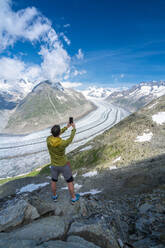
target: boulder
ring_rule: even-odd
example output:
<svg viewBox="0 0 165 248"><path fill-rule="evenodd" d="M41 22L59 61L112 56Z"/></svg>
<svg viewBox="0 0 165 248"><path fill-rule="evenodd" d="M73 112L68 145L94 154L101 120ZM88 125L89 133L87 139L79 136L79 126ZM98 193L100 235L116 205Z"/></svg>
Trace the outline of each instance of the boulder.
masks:
<svg viewBox="0 0 165 248"><path fill-rule="evenodd" d="M87 248L100 248L100 246L98 246L90 242L89 242L86 240L78 236L76 236L72 235L74 236L69 236L67 240L67 242L68 244L73 243L79 244L82 245Z"/></svg>
<svg viewBox="0 0 165 248"><path fill-rule="evenodd" d="M31 248L36 247L36 242L33 240L24 240L8 239L0 239L0 248Z"/></svg>
<svg viewBox="0 0 165 248"><path fill-rule="evenodd" d="M25 221L30 221L36 219L40 216L37 211L36 208L31 205L24 200L18 200L15 205L10 205L6 208L0 211L0 231L4 231L8 229L16 226L19 225Z"/></svg>
<svg viewBox="0 0 165 248"><path fill-rule="evenodd" d="M85 240L81 238L78 240L76 240L72 242L67 242L59 240L55 241L49 241L42 244L44 246L38 247L40 248L44 247L45 248L101 248L97 246L96 246L90 242L85 241Z"/></svg>
<svg viewBox="0 0 165 248"><path fill-rule="evenodd" d="M154 207L150 204L146 203L145 203L141 205L139 209L140 213L143 214L144 214L148 211Z"/></svg>
<svg viewBox="0 0 165 248"><path fill-rule="evenodd" d="M51 217L46 217L35 221L20 228L16 229L16 230L9 233L4 234L3 237L3 239L5 234L9 239L14 238L20 240L34 240L38 243L46 242L47 241L51 239L64 239L62 238L66 235L67 229L68 231L69 222L68 220L62 217L56 216L49 216Z"/></svg>
<svg viewBox="0 0 165 248"><path fill-rule="evenodd" d="M77 235L82 237L88 241L93 243L101 247L106 248L119 248L119 247L115 238L113 235L113 232L107 228L107 227L102 221L98 220L92 220L94 221L79 222L75 222L72 224L68 233L68 235Z"/></svg>
<svg viewBox="0 0 165 248"><path fill-rule="evenodd" d="M49 213L54 213L55 207L56 207L54 202L53 201L49 202L51 201L48 201L41 199L37 196L33 197L31 197L29 201L31 205L32 205L36 208L38 212L41 216Z"/></svg>

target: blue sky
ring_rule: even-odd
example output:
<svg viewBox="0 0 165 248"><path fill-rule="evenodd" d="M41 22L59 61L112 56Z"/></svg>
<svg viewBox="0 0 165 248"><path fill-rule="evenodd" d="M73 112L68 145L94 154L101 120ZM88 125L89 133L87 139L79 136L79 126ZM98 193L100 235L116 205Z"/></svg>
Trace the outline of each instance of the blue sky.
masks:
<svg viewBox="0 0 165 248"><path fill-rule="evenodd" d="M43 67L40 76L44 70L44 78L49 77L69 82L81 82L84 87L93 84L108 87L113 87L130 86L142 81L161 80L165 80L165 0L133 0L112 0L69 0L28 0L24 1L20 0L10 1L0 0L10 5L10 10L8 9L9 16L13 13L17 13L22 10L27 13L27 8L34 6L37 12L36 16L29 21L28 25L32 25L35 21L40 19L41 23L47 23L56 33L58 37L58 43L64 49L52 54L52 49L50 45L40 33L37 38L26 32L28 28L26 22L24 27L16 27L17 33L13 33L9 25L3 27L0 38L2 38L6 28L12 40L11 45L5 36L5 42L0 54L0 59L9 58L15 59L22 68L20 63L24 63L25 74L29 75L30 68L34 67L38 69L37 65ZM58 67L61 75L54 74L53 69L50 72L48 67L52 65L58 61L50 60L48 53L55 56L57 54L59 61L62 52L63 63ZM4 73L2 76L0 70L0 78L5 77ZM47 28L45 32L49 32Z"/></svg>

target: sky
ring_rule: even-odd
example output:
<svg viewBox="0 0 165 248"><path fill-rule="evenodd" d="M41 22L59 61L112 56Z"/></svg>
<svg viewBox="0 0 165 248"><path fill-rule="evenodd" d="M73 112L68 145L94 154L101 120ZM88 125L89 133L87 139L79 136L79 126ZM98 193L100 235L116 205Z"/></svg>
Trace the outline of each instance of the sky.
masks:
<svg viewBox="0 0 165 248"><path fill-rule="evenodd" d="M107 87L129 87L142 81L165 80L165 0L159 0L97 0L23 0L0 0L0 77L1 87L7 85L3 81L8 79L8 83L15 85L15 81L21 77L35 83L44 79L63 82L66 87L74 87L85 88L92 85Z"/></svg>

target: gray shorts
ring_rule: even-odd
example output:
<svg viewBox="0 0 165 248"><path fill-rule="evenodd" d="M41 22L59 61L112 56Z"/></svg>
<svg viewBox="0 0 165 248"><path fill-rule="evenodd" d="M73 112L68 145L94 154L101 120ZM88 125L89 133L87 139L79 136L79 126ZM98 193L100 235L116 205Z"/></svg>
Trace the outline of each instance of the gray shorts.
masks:
<svg viewBox="0 0 165 248"><path fill-rule="evenodd" d="M54 166L52 165L50 169L51 169L51 173L52 181L53 181L57 182L58 180L59 173L60 174L62 173L63 176L67 182L72 182L74 179L73 178L71 169L69 164L67 164L63 166Z"/></svg>

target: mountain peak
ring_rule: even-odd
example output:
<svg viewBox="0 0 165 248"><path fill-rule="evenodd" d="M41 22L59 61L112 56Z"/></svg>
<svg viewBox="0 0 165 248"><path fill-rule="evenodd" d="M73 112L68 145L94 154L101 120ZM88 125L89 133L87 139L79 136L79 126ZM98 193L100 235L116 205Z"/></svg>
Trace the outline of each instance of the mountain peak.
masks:
<svg viewBox="0 0 165 248"><path fill-rule="evenodd" d="M61 84L60 82L52 82L48 80L44 80L46 81L43 81L38 84L33 88L32 92L37 92L38 90L42 90L44 86L45 87L47 85L51 86L53 89L57 90L64 91L64 89Z"/></svg>

